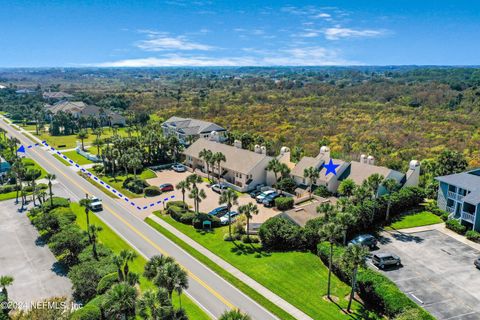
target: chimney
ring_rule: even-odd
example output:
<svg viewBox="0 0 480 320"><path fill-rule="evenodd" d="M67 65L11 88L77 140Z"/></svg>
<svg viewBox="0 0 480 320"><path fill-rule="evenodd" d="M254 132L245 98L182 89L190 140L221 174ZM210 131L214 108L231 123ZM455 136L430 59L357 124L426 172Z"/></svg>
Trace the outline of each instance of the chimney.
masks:
<svg viewBox="0 0 480 320"><path fill-rule="evenodd" d="M360 157L360 163L365 164L367 163L367 156L364 154L363 153Z"/></svg>
<svg viewBox="0 0 480 320"><path fill-rule="evenodd" d="M256 153L260 153L258 154L262 153L261 150L260 144L259 146L258 144L254 146L254 152Z"/></svg>
<svg viewBox="0 0 480 320"><path fill-rule="evenodd" d="M406 177L406 181L404 185L405 186L418 186L419 182L420 170L420 162L416 160L411 160L409 164L409 169L407 172Z"/></svg>
<svg viewBox="0 0 480 320"><path fill-rule="evenodd" d="M219 136L217 131L212 131L209 136L209 140L212 141L219 142L220 137Z"/></svg>
<svg viewBox="0 0 480 320"><path fill-rule="evenodd" d="M375 161L374 157L370 155L367 157L367 160L368 164L373 165L374 165Z"/></svg>
<svg viewBox="0 0 480 320"><path fill-rule="evenodd" d="M322 146L320 149L320 154L319 152L318 158L329 159L330 159L330 151L329 147L325 146Z"/></svg>
<svg viewBox="0 0 480 320"><path fill-rule="evenodd" d="M284 163L288 163L291 161L290 154L290 150L288 147L284 146L280 149L280 154L278 158L280 162Z"/></svg>
<svg viewBox="0 0 480 320"><path fill-rule="evenodd" d="M267 150L265 146L261 146L260 148L261 150L261 154L267 155L265 154L267 154Z"/></svg>
<svg viewBox="0 0 480 320"><path fill-rule="evenodd" d="M241 149L242 147L242 142L239 140L234 140L234 147Z"/></svg>

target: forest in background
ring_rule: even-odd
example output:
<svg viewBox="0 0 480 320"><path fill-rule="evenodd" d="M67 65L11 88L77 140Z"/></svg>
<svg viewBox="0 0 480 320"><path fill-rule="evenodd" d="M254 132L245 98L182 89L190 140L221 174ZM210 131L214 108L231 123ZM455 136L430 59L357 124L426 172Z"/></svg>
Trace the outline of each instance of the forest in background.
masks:
<svg viewBox="0 0 480 320"><path fill-rule="evenodd" d="M330 145L334 156L345 159L356 159L362 152L376 157L378 163L397 169L404 169L412 158L423 160L436 157L443 149L457 150L465 155L470 167L480 167L480 68L426 67L405 67L234 68L167 68L143 69L0 69L0 84L16 88L30 88L42 90L61 90L75 95L86 102L122 111L144 112L165 119L172 115L193 117L215 122L229 129L236 137L248 132L255 140L266 140L271 153L277 153L281 146L287 145L298 154L317 155L320 144Z"/></svg>

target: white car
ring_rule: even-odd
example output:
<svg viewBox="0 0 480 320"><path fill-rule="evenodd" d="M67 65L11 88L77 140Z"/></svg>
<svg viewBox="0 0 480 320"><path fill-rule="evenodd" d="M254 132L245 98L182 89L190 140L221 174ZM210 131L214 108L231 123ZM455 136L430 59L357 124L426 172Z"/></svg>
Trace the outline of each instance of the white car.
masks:
<svg viewBox="0 0 480 320"><path fill-rule="evenodd" d="M89 206L90 210L95 211L99 211L103 210L102 200L96 197L92 196L90 199L90 201Z"/></svg>
<svg viewBox="0 0 480 320"><path fill-rule="evenodd" d="M174 164L171 168L176 172L184 172L186 171L186 167L182 164L176 163L178 164Z"/></svg>
<svg viewBox="0 0 480 320"><path fill-rule="evenodd" d="M235 221L239 214L240 213L232 211L227 213L220 218L220 223L223 225L228 225L229 221L229 214L230 216L230 221L233 222Z"/></svg>
<svg viewBox="0 0 480 320"><path fill-rule="evenodd" d="M268 190L261 193L261 194L256 197L257 204L258 203L262 203L262 202L265 198L266 197L271 194L272 194L276 191L272 190Z"/></svg>

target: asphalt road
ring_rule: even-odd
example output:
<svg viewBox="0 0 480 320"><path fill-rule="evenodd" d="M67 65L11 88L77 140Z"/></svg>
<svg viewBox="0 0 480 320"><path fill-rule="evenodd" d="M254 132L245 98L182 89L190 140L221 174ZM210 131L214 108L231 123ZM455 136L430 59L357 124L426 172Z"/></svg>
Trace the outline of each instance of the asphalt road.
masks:
<svg viewBox="0 0 480 320"><path fill-rule="evenodd" d="M480 256L480 252L460 242L437 230L430 230L414 233L403 233L399 231L389 231L382 234L377 252L390 252L398 255L402 260L402 266L380 271L389 278L416 303L423 307L439 320L467 320L480 319L480 271L474 267L473 262L476 257Z"/></svg>
<svg viewBox="0 0 480 320"><path fill-rule="evenodd" d="M218 318L225 310L237 308L247 313L254 319L266 320L278 318L244 294L179 247L138 218L131 212L132 208L127 204L109 197L97 188L58 161L43 147L37 147L27 150L27 154L48 172L56 175L58 181L65 186L76 196L77 200L84 198L86 193L102 198L104 210L97 214L101 219L137 250L141 254L148 258L154 255L165 254L173 257L189 272L189 287L186 294L199 304L213 318ZM29 139L6 123L1 119L0 126L6 130L9 136L15 137L25 145L33 144Z"/></svg>

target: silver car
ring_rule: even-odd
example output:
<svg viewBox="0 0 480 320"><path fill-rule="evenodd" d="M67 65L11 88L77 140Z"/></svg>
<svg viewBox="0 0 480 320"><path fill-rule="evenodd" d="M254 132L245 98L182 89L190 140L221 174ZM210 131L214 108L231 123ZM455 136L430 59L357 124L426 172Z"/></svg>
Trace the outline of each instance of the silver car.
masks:
<svg viewBox="0 0 480 320"><path fill-rule="evenodd" d="M397 255L390 253L378 253L373 255L372 259L372 263L376 266L381 269L383 269L387 266L400 266L401 264L401 259Z"/></svg>

